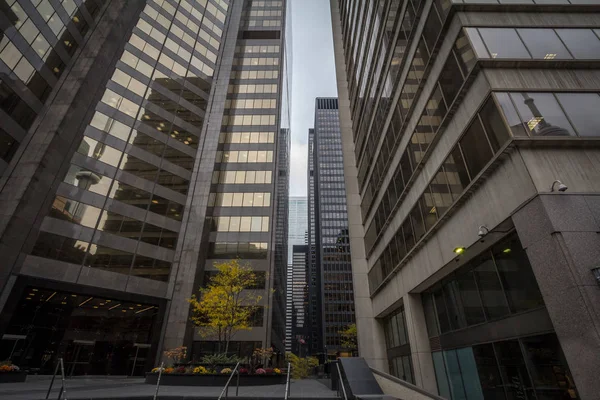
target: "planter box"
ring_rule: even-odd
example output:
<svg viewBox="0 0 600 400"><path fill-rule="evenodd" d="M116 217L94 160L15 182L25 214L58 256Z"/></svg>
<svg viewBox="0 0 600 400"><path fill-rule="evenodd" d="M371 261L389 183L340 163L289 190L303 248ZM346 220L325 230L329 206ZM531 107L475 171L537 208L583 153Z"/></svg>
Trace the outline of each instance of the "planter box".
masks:
<svg viewBox="0 0 600 400"><path fill-rule="evenodd" d="M224 387L230 375L214 374L207 374L203 375L197 374L178 374L176 373L166 374L161 375L160 385L173 386L209 386ZM255 386L270 385L285 384L286 375L239 375L239 386ZM158 373L146 373L145 384L157 384ZM237 376L234 376L229 387L235 387L237 380Z"/></svg>
<svg viewBox="0 0 600 400"><path fill-rule="evenodd" d="M0 372L0 383L12 383L25 382L27 376L27 372L23 371L19 371L15 372Z"/></svg>

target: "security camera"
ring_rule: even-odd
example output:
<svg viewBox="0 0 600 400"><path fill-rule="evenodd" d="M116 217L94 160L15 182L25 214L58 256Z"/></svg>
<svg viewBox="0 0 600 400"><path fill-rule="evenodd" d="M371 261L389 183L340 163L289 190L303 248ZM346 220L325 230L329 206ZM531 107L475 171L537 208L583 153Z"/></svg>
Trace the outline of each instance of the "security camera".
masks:
<svg viewBox="0 0 600 400"><path fill-rule="evenodd" d="M482 238L488 234L489 233L489 229L484 225L483 225L479 227L478 234L479 237Z"/></svg>
<svg viewBox="0 0 600 400"><path fill-rule="evenodd" d="M559 180L555 180L552 185L551 188L551 192L554 192L555 186L558 182L558 185L557 190L560 192L564 192L569 188Z"/></svg>

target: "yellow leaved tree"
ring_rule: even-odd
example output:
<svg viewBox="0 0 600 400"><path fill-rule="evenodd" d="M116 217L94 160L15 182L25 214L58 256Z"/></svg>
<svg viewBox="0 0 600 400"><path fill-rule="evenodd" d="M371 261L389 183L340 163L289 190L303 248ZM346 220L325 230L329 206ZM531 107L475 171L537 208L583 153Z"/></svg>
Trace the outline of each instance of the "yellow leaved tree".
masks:
<svg viewBox="0 0 600 400"><path fill-rule="evenodd" d="M191 305L192 311L191 321L198 327L201 335L206 337L211 336L217 339L219 344L218 351L228 353L230 340L238 331L251 329L251 319L262 297L251 290L245 290L256 286L256 276L249 265L241 265L238 259L214 264L218 272L210 278L207 287L201 288L198 296L194 295L188 300Z"/></svg>

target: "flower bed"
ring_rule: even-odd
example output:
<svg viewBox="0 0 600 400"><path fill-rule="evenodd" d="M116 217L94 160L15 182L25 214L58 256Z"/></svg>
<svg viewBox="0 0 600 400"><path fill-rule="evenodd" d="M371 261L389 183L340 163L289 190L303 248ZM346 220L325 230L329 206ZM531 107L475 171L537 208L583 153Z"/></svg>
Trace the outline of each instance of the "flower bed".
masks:
<svg viewBox="0 0 600 400"><path fill-rule="evenodd" d="M9 362L3 362L0 366L0 383L6 383L25 382L28 373L24 371L20 371L19 367Z"/></svg>
<svg viewBox="0 0 600 400"><path fill-rule="evenodd" d="M216 386L223 387L229 378L230 374L206 374L198 373L192 374L172 372L168 373L163 372L161 376L160 384L170 386ZM239 386L254 386L284 384L285 382L285 375L281 374L266 374L250 375L241 373L239 376ZM146 373L145 383L150 384L157 384L158 372ZM237 381L237 376L234 376L229 386L234 387Z"/></svg>

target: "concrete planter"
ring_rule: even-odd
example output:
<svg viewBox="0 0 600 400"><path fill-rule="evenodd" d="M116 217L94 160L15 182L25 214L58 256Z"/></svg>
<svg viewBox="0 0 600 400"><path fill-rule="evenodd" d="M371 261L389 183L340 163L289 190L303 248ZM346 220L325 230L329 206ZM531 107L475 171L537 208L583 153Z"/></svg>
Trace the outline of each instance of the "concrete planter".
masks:
<svg viewBox="0 0 600 400"><path fill-rule="evenodd" d="M15 372L0 372L0 383L12 383L25 382L27 376L27 372L23 371L19 371Z"/></svg>
<svg viewBox="0 0 600 400"><path fill-rule="evenodd" d="M180 374L176 373L166 374L161 375L160 385L173 386L213 386L224 387L230 375L216 374ZM240 386L256 386L285 384L285 375L239 375L239 382ZM159 373L146 373L145 384L156 384ZM234 376L230 384L233 388L237 381L237 376Z"/></svg>

